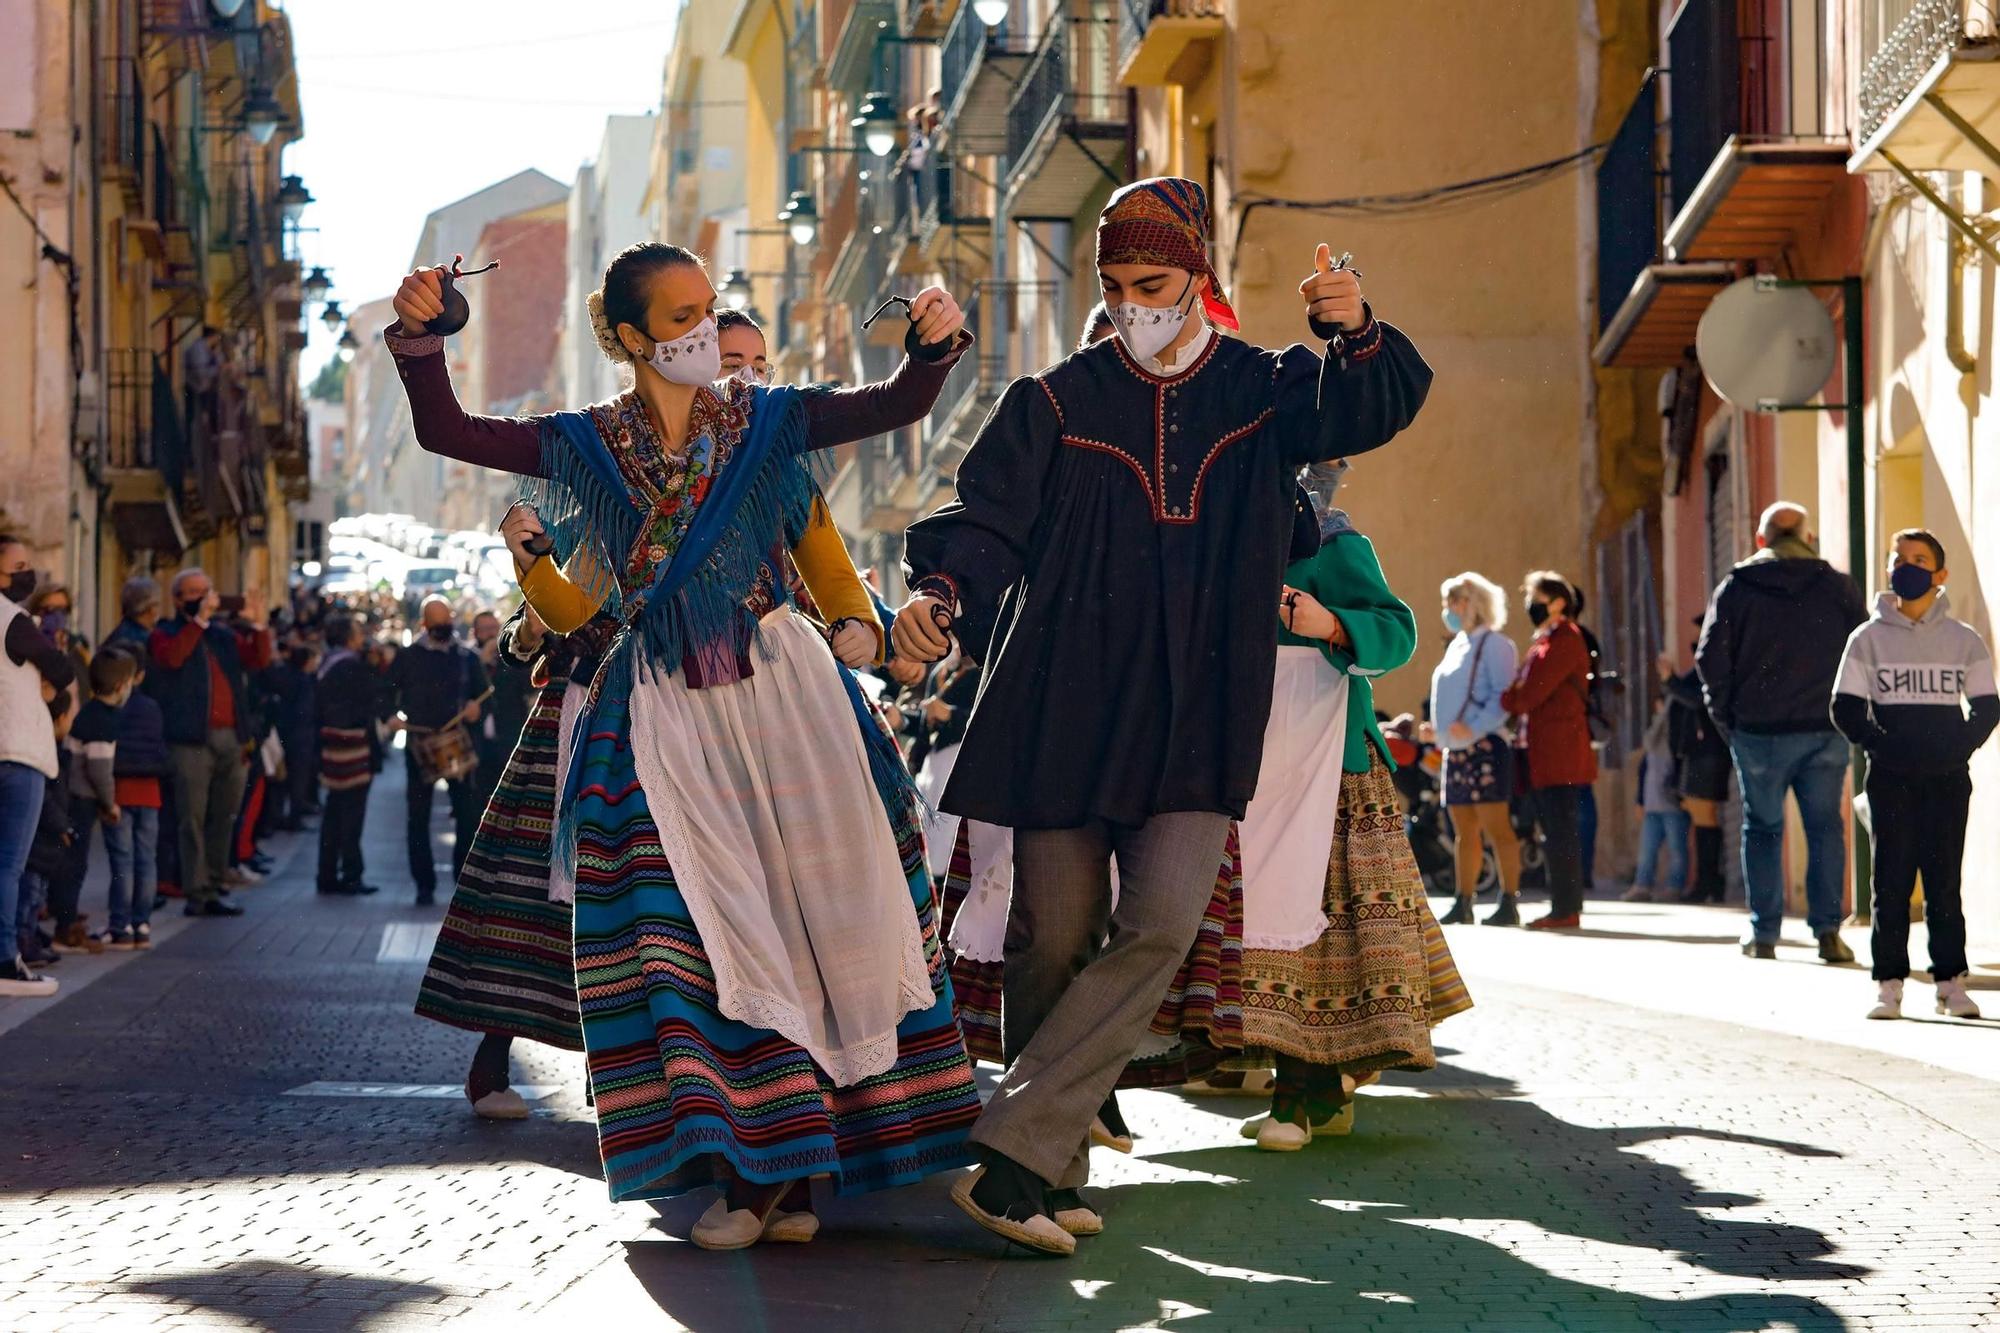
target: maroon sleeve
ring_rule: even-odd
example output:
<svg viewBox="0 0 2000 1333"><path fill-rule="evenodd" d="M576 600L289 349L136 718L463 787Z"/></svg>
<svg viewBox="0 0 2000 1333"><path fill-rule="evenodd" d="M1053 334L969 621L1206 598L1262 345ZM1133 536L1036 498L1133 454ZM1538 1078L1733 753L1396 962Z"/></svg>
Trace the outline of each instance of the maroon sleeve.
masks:
<svg viewBox="0 0 2000 1333"><path fill-rule="evenodd" d="M273 636L267 628L238 634L238 649L244 668L249 671L258 671L269 667L274 659Z"/></svg>
<svg viewBox="0 0 2000 1333"><path fill-rule="evenodd" d="M935 362L906 357L887 381L806 396L809 449L823 449L887 433L920 420L929 414L951 369L974 342L972 333L961 330L951 351Z"/></svg>
<svg viewBox="0 0 2000 1333"><path fill-rule="evenodd" d="M1540 653L1531 648L1526 667L1517 683L1502 695L1502 705L1515 715L1531 713L1545 702L1574 675L1581 684L1588 676L1588 654L1580 634L1573 631L1549 634Z"/></svg>
<svg viewBox="0 0 2000 1333"><path fill-rule="evenodd" d="M501 418L467 414L456 399L443 353L443 338L431 335L415 338L402 336L399 324L391 326L384 335L407 394L418 444L428 452L518 475L542 475L540 430L532 418Z"/></svg>
<svg viewBox="0 0 2000 1333"><path fill-rule="evenodd" d="M149 640L150 653L157 664L168 668L177 669L184 666L201 639L203 629L195 620L184 620L178 634L171 634L164 628L154 628Z"/></svg>

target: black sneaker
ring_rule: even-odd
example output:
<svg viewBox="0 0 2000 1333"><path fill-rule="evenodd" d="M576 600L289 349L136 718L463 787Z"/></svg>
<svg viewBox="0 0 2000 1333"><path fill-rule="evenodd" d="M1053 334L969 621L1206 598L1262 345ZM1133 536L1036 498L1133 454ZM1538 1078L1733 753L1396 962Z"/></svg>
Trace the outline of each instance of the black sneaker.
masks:
<svg viewBox="0 0 2000 1333"><path fill-rule="evenodd" d="M1517 895L1503 895L1497 908L1480 923L1485 926L1517 927L1522 924Z"/></svg>
<svg viewBox="0 0 2000 1333"><path fill-rule="evenodd" d="M1474 924L1475 918L1473 898L1460 896L1456 898L1453 908L1444 916L1438 919L1441 925Z"/></svg>
<svg viewBox="0 0 2000 1333"><path fill-rule="evenodd" d="M374 894L380 891L379 887L356 880L347 882L342 885L340 891L359 896L365 896Z"/></svg>
<svg viewBox="0 0 2000 1333"><path fill-rule="evenodd" d="M190 901L185 910L185 915L193 917L241 917L245 910L242 906L222 898L205 901Z"/></svg>

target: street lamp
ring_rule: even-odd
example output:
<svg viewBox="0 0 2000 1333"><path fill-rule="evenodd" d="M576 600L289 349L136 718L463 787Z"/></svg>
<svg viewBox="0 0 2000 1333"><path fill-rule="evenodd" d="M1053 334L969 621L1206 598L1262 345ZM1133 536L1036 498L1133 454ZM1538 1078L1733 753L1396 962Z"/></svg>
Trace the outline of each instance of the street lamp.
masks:
<svg viewBox="0 0 2000 1333"><path fill-rule="evenodd" d="M752 298L751 284L741 269L732 268L725 273L723 281L718 291L718 298L725 307L739 311L746 308Z"/></svg>
<svg viewBox="0 0 2000 1333"><path fill-rule="evenodd" d="M1010 7L1010 0L973 0L973 9L976 17L989 28L997 27L1005 22L1009 15Z"/></svg>
<svg viewBox="0 0 2000 1333"><path fill-rule="evenodd" d="M234 19L243 6L245 0L210 0L210 6L220 18L227 20Z"/></svg>
<svg viewBox="0 0 2000 1333"><path fill-rule="evenodd" d="M269 144L284 119L284 110L266 89L260 87L252 89L243 106L243 126L259 146Z"/></svg>
<svg viewBox="0 0 2000 1333"><path fill-rule="evenodd" d="M786 224L789 236L795 245L803 247L813 244L817 235L818 220L816 206L810 194L802 191L792 193L785 208L779 215L780 220Z"/></svg>
<svg viewBox="0 0 2000 1333"><path fill-rule="evenodd" d="M303 184L301 177L294 175L283 176L277 195L277 202L284 221L288 224L297 226L306 207L313 201L313 197Z"/></svg>
<svg viewBox="0 0 2000 1333"><path fill-rule="evenodd" d="M339 361L344 364L352 361L359 344L350 328L343 331L336 345L336 354Z"/></svg>
<svg viewBox="0 0 2000 1333"><path fill-rule="evenodd" d="M330 277L323 266L314 266L301 283L301 293L305 303L314 304L326 301L330 293Z"/></svg>
<svg viewBox="0 0 2000 1333"><path fill-rule="evenodd" d="M878 158L887 158L894 153L897 145L899 118L897 110L886 93L871 90L850 123L853 128L862 132L863 140L869 152Z"/></svg>
<svg viewBox="0 0 2000 1333"><path fill-rule="evenodd" d="M322 321L329 332L337 331L345 320L338 301L329 300L322 316Z"/></svg>

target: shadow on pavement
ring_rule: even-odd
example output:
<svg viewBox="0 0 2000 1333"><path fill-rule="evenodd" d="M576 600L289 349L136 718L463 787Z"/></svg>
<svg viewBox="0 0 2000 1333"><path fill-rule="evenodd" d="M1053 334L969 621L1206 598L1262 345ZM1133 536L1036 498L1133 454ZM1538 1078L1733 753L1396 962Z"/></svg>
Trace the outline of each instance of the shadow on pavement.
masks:
<svg viewBox="0 0 2000 1333"><path fill-rule="evenodd" d="M377 1316L391 1322L399 1311L426 1305L448 1294L444 1289L424 1284L337 1273L279 1263L241 1262L219 1268L168 1274L118 1284L123 1291L169 1299L188 1313L226 1316L242 1322L242 1326L288 1333L293 1330L367 1329Z"/></svg>
<svg viewBox="0 0 2000 1333"><path fill-rule="evenodd" d="M1479 1096L1366 1098L1356 1134L1283 1155L1233 1145L1150 1157L1150 1168L1185 1172L1187 1180L1095 1190L1108 1229L1067 1260L1040 1260L1010 1249L971 1225L949 1202L944 1181L873 1198L825 1201L821 1238L805 1247L763 1246L720 1256L666 1240L628 1244L628 1265L662 1311L694 1329L777 1327L808 1320L818 1333L867 1328L1103 1328L1470 1329L1527 1322L1569 1329L1757 1330L1779 1324L1816 1331L1848 1327L1821 1300L1772 1289L1782 1283L1834 1284L1866 1276L1870 1269L1832 1259L1836 1247L1821 1231L1784 1221L1734 1220L1715 1211L1763 1204L1758 1196L1705 1190L1680 1169L1632 1150L1658 1140L1696 1137L1815 1159L1840 1155L1811 1145L1688 1126L1597 1128L1564 1121L1524 1097L1515 1085L1454 1068L1433 1079ZM659 1230L682 1238L712 1196L704 1193L663 1206ZM940 1282L939 1265L960 1271Z"/></svg>

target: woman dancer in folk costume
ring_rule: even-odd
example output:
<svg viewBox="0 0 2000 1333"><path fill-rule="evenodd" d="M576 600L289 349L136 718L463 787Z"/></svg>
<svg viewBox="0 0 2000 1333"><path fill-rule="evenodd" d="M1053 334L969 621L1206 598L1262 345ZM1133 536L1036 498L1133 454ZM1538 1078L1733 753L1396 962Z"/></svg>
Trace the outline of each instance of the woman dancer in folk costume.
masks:
<svg viewBox="0 0 2000 1333"><path fill-rule="evenodd" d="M489 1119L525 1119L530 1108L509 1083L511 1042L518 1037L582 1051L573 955L573 881L551 874L550 858L564 737L584 704L601 655L618 629L615 618L581 609L581 592L551 612L575 628L565 635L550 631L531 603L523 602L497 640L499 669L529 671L538 690L525 725L486 807L447 912L415 1008L420 1015L483 1035L466 1079L466 1095L476 1114ZM885 640L874 606L821 499L815 499L812 520L786 563L798 569L803 590L835 625L831 646L844 665L857 668L879 659ZM518 505L502 524L502 534L517 551L539 525ZM520 551L516 572L526 578L538 560Z"/></svg>
<svg viewBox="0 0 2000 1333"><path fill-rule="evenodd" d="M1353 1090L1386 1068L1434 1069L1430 1027L1471 1005L1431 911L1406 832L1374 709L1371 680L1408 662L1417 642L1415 616L1389 588L1372 545L1332 503L1346 462L1309 466L1304 480L1322 517L1320 550L1286 569L1275 684L1257 792L1242 823L1245 876L1243 987L1246 1059L1277 1070L1270 1114L1245 1123L1243 1132L1266 1151L1297 1151L1318 1134L1346 1134L1353 1128Z"/></svg>
<svg viewBox="0 0 2000 1333"><path fill-rule="evenodd" d="M551 869L574 880L577 990L607 1178L614 1199L659 1198L716 1182L726 1191L696 1227L696 1243L726 1249L755 1242L779 1213L805 1209L809 1177L827 1173L848 1194L899 1185L964 1162L978 1098L951 1011L928 879L908 877L885 809L907 804L904 772L868 738L882 735L817 632L791 613L780 557L807 529L816 492L803 455L921 419L968 340L950 295L931 288L911 303L910 357L889 381L846 391L720 386L713 287L692 253L653 242L619 254L590 306L606 354L634 365L634 389L590 410L516 421L467 416L457 404L429 321L443 311L436 269L412 273L395 298L402 331L388 335L425 449L523 475L539 520L522 541L552 547L527 580L562 569L618 625L566 742Z"/></svg>
<svg viewBox="0 0 2000 1333"><path fill-rule="evenodd" d="M960 469L957 500L910 528L907 563L914 596L893 627L898 652L932 661L946 653L952 616L986 617L1016 582L1024 589L994 630L984 686L943 803L952 813L1015 829L1015 877L1004 1002L1032 1033L974 1131L982 1169L958 1183L953 1199L985 1227L1029 1247L1064 1255L1076 1244L1051 1213L1070 1210L1086 1177L1088 1125L1139 1044L1210 900L1228 828L1254 792L1271 692L1294 474L1305 463L1376 449L1415 418L1431 376L1412 345L1364 306L1356 276L1321 246L1300 289L1323 352L1300 345L1273 352L1216 334L1210 323L1236 324L1208 262L1208 200L1192 181L1156 177L1119 190L1098 225L1098 274L1119 334L1007 389ZM1111 911L1108 864L1116 856L1122 893Z"/></svg>

